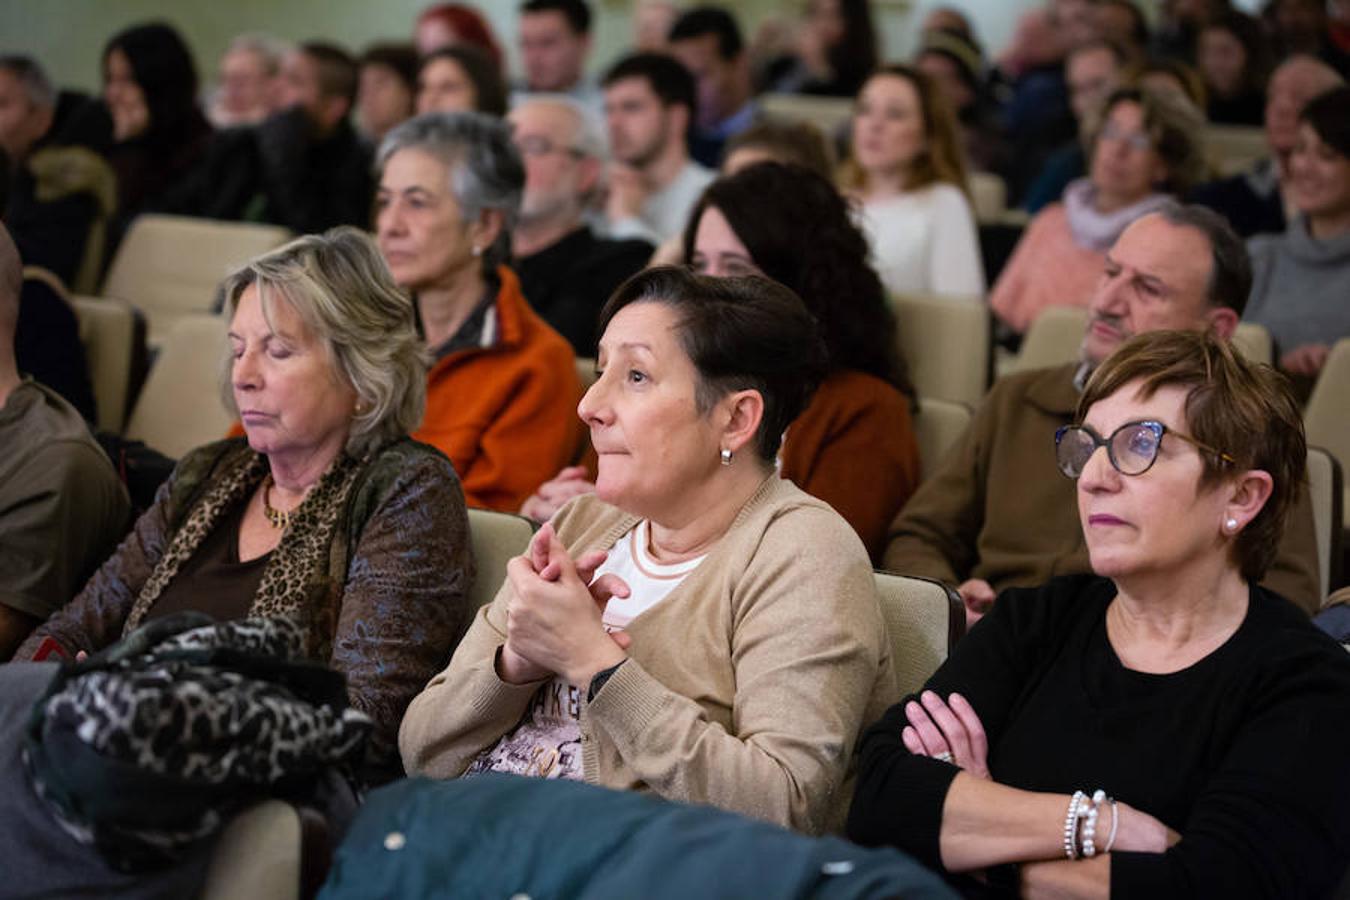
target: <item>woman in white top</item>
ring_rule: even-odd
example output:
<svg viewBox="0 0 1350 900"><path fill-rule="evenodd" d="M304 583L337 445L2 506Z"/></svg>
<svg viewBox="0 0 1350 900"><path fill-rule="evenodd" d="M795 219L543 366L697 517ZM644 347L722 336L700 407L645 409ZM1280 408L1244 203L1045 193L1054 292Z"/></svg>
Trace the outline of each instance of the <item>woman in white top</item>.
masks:
<svg viewBox="0 0 1350 900"><path fill-rule="evenodd" d="M859 94L852 124L851 153L841 170L841 187L860 203L862 223L871 243L874 263L888 291L894 294L925 294L980 299L986 288L973 213L965 192L966 174L955 118L930 77L904 64L883 68L867 80Z"/></svg>

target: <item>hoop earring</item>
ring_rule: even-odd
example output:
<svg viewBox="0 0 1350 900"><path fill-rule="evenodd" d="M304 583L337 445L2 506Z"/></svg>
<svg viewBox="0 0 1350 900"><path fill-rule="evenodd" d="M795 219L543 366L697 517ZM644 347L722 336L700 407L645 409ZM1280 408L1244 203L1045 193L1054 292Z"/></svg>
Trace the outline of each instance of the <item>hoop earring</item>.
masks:
<svg viewBox="0 0 1350 900"><path fill-rule="evenodd" d="M720 451L720 463L724 466L730 466L733 458L733 453L730 449L722 448Z"/></svg>

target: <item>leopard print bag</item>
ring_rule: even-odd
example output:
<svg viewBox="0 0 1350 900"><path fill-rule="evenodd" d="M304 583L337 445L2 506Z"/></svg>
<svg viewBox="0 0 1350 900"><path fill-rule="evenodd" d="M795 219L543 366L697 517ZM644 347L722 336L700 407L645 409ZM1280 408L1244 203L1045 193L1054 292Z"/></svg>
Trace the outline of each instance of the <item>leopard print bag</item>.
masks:
<svg viewBox="0 0 1350 900"><path fill-rule="evenodd" d="M34 709L25 740L24 759L35 788L63 828L77 840L95 846L110 864L122 871L141 871L172 861L218 828L237 809L270 795L300 800L332 766L351 772L361 761L372 720L347 706L345 678L334 670L303 661L304 633L289 619L253 618L217 624L201 614L185 613L157 620L87 660L64 666Z"/></svg>

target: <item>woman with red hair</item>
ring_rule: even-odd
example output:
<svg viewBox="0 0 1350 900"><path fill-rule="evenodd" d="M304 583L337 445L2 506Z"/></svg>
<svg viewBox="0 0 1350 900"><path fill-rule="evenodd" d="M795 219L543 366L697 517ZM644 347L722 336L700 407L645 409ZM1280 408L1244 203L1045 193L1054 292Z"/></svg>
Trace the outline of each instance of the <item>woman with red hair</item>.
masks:
<svg viewBox="0 0 1350 900"><path fill-rule="evenodd" d="M488 23L480 13L469 5L458 3L443 3L428 7L418 16L413 39L420 56L425 56L438 49L452 44L467 44L475 46L485 52L500 69L503 64L502 51Z"/></svg>

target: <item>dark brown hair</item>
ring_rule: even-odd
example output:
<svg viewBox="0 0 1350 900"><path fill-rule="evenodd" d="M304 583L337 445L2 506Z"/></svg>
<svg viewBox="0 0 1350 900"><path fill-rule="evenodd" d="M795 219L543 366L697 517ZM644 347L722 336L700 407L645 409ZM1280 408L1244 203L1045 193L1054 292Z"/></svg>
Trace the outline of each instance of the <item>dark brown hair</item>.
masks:
<svg viewBox="0 0 1350 900"><path fill-rule="evenodd" d="M1299 115L1300 120L1310 125L1321 141L1343 157L1350 158L1350 87L1341 86L1322 93L1307 103Z"/></svg>
<svg viewBox="0 0 1350 900"><path fill-rule="evenodd" d="M746 149L760 150L778 162L800 166L812 170L827 180L832 179L835 166L834 155L825 133L816 125L810 122L765 117L755 121L747 129L732 137L728 142L722 157L723 163L736 151Z"/></svg>
<svg viewBox="0 0 1350 900"><path fill-rule="evenodd" d="M602 333L620 310L633 303L650 302L666 305L678 315L676 326L680 344L698 372L695 400L700 414L707 414L725 395L738 390L757 390L763 401L763 416L753 444L762 462L773 463L785 429L805 409L824 372L824 350L816 333L816 324L802 302L789 288L758 276L718 278L698 275L680 267L663 266L642 271L621 285L610 298L600 314L599 328Z"/></svg>
<svg viewBox="0 0 1350 900"><path fill-rule="evenodd" d="M1289 514L1303 487L1307 449L1300 410L1285 377L1268 365L1250 362L1224 341L1206 332L1154 331L1129 339L1093 373L1079 401L1076 417L1081 424L1091 406L1132 382L1139 381L1143 398L1169 385L1190 389L1185 404L1185 426L1192 438L1232 458L1232 464L1209 452L1201 451L1204 467L1199 487L1215 487L1236 472L1257 469L1271 474L1273 489L1263 508L1237 537L1232 555L1243 577L1254 584L1261 580L1273 561Z"/></svg>
<svg viewBox="0 0 1350 900"><path fill-rule="evenodd" d="M816 321L826 349L828 371L856 370L881 378L912 398L914 391L896 341L896 322L879 277L868 261L868 242L852 217L847 203L828 180L803 168L764 161L711 183L691 212L684 235L684 260L692 262L697 230L707 208L717 208L760 270L798 295Z"/></svg>
<svg viewBox="0 0 1350 900"><path fill-rule="evenodd" d="M892 77L911 82L918 96L924 130L924 147L914 161L904 190L917 190L938 182L946 182L967 193L967 170L956 116L934 81L924 72L908 65L894 64L879 69L869 78ZM866 176L851 156L842 166L840 184L847 189L865 189Z"/></svg>
<svg viewBox="0 0 1350 900"><path fill-rule="evenodd" d="M1095 155L1097 143L1112 111L1120 104L1133 103L1139 106L1142 113L1144 130L1150 138L1154 151L1162 161L1167 172L1164 182L1156 187L1167 193L1178 196L1185 196L1193 186L1203 180L1206 170L1202 141L1205 124L1204 116L1193 103L1171 92L1161 92L1143 88L1126 87L1113 91L1102 106L1089 136L1089 160Z"/></svg>
<svg viewBox="0 0 1350 900"><path fill-rule="evenodd" d="M486 52L475 46L467 44L455 44L439 48L422 58L418 71L418 77L434 61L445 59L459 65L473 85L475 97L474 102L476 111L497 116L504 116L508 106L508 93L499 68Z"/></svg>

